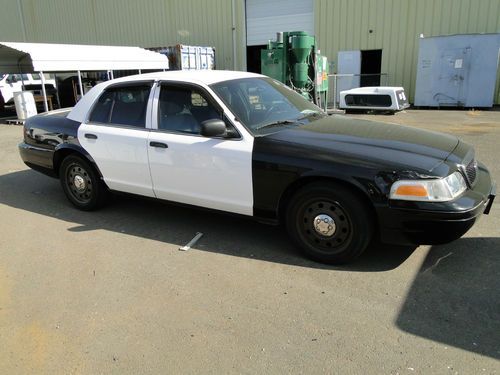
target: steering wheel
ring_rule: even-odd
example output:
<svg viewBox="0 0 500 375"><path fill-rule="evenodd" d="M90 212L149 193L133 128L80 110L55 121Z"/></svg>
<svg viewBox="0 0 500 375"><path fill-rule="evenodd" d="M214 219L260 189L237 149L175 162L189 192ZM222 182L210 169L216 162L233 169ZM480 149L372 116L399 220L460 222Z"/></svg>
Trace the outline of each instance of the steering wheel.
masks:
<svg viewBox="0 0 500 375"><path fill-rule="evenodd" d="M286 112L291 106L290 104L286 102L281 101L276 103L272 103L269 108L265 111L263 118L266 119L270 117L275 110L276 112L274 113L279 113ZM282 108L281 111L277 109Z"/></svg>

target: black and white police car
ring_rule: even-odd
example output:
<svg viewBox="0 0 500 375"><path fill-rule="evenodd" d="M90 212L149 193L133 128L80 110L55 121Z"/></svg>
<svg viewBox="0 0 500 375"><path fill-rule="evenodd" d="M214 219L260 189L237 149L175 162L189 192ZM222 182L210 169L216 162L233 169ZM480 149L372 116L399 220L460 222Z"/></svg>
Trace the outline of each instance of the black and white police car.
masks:
<svg viewBox="0 0 500 375"><path fill-rule="evenodd" d="M64 192L72 204L83 210L93 210L105 203L108 191L119 191L248 216L271 223L284 223L292 239L314 260L331 263L345 263L359 256L376 236L384 242L399 244L435 244L457 239L470 229L480 215L489 211L495 195L495 189L487 169L475 159L473 148L455 137L404 126L384 124L337 115L330 116L281 83L264 76L250 73L225 71L176 71L141 75L112 80L95 86L70 110L46 113L28 119L24 126L24 140L19 146L21 157L29 167L60 179Z"/></svg>

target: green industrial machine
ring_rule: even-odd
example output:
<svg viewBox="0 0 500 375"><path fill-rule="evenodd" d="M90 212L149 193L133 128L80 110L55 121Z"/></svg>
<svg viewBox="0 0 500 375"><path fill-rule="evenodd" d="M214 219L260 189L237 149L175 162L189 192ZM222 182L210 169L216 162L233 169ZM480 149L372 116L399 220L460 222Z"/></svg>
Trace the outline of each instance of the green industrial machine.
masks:
<svg viewBox="0 0 500 375"><path fill-rule="evenodd" d="M309 35L305 32L301 31L295 32L278 32L276 41L269 41L266 49L261 51L261 73L284 83L296 91L309 100L321 107L326 109L328 89L328 62L326 57L319 54L319 50L316 47L315 37Z"/></svg>

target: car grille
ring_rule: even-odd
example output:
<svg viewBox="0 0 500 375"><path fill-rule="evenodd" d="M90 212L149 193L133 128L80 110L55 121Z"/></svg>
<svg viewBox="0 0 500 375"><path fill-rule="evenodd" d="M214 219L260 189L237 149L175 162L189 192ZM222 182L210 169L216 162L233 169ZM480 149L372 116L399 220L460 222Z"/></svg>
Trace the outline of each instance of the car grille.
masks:
<svg viewBox="0 0 500 375"><path fill-rule="evenodd" d="M465 168L465 174L469 184L471 186L475 183L477 175L477 163L473 158Z"/></svg>

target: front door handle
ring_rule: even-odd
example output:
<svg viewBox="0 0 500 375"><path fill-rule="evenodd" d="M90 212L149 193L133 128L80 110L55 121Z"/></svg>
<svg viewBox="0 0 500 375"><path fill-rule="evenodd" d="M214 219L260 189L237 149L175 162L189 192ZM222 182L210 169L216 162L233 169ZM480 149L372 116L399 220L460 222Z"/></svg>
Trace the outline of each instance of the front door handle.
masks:
<svg viewBox="0 0 500 375"><path fill-rule="evenodd" d="M164 148L168 148L168 145L164 143L160 142L151 141L150 144L151 147Z"/></svg>
<svg viewBox="0 0 500 375"><path fill-rule="evenodd" d="M85 133L85 138L92 139L96 139L98 138L97 135L89 133Z"/></svg>

